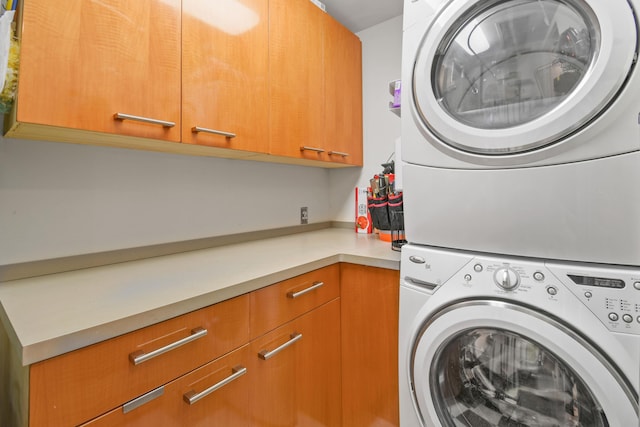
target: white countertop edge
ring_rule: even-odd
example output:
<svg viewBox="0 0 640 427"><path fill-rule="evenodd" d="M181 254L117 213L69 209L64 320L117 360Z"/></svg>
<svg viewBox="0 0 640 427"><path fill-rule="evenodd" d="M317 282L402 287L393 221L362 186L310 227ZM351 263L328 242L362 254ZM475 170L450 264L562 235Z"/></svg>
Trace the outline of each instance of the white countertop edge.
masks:
<svg viewBox="0 0 640 427"><path fill-rule="evenodd" d="M10 327L6 328L13 347L18 353L20 359L25 366L71 351L97 343L196 310L317 269L340 262L351 263L374 267L399 270L399 252L392 251L389 243L381 242L373 236L357 236L350 232L356 245L343 251L327 248L323 255L299 264L294 260L288 268L274 270L262 269L257 277L249 280L232 283L208 292L178 300L147 311L139 312L110 321L46 339L27 343L22 343L18 334ZM11 325L11 321L0 301L0 320L6 325ZM362 240L367 240L366 246L372 245L372 250L361 250ZM308 234L319 233L323 232L311 232Z"/></svg>

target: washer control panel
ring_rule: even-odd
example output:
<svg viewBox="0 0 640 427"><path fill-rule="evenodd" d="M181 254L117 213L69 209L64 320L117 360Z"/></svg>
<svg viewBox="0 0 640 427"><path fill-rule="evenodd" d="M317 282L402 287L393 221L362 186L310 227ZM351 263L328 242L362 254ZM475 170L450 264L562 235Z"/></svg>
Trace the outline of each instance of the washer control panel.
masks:
<svg viewBox="0 0 640 427"><path fill-rule="evenodd" d="M608 329L615 332L636 334L640 336L640 268L636 269L606 266L602 267L595 267L577 264L573 265L557 264L548 263L547 266L571 292L579 298L603 323Z"/></svg>
<svg viewBox="0 0 640 427"><path fill-rule="evenodd" d="M640 269L628 269L606 266L598 268L580 264L539 262L507 258L503 259L484 257L476 257L461 269L453 280L478 292L490 293L504 298L517 300L552 311L552 305L564 305L566 310L571 310L570 304L575 304L576 296L610 331L640 335Z"/></svg>
<svg viewBox="0 0 640 427"><path fill-rule="evenodd" d="M437 294L443 287L451 298L471 298L491 296L519 301L550 312L563 313L573 311L578 301L588 310L609 330L613 332L640 335L640 268L633 268L581 263L557 262L510 257L495 257L474 253L405 245L402 255L401 274L404 279L419 283L430 293Z"/></svg>

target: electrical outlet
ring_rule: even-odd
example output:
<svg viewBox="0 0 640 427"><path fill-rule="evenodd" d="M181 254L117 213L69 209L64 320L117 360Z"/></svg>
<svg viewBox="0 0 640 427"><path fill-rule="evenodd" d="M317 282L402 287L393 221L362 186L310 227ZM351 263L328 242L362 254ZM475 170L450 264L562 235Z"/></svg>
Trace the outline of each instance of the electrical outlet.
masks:
<svg viewBox="0 0 640 427"><path fill-rule="evenodd" d="M308 213L308 207L301 207L300 210L300 223L303 224L308 224L308 218L309 220Z"/></svg>

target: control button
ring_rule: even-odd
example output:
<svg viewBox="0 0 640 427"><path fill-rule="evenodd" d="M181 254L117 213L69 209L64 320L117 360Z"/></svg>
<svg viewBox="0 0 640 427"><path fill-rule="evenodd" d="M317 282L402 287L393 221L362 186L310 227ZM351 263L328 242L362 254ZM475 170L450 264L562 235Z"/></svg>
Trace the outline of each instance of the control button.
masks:
<svg viewBox="0 0 640 427"><path fill-rule="evenodd" d="M536 271L533 275L534 279L537 281L543 281L545 277L543 273L538 271Z"/></svg>
<svg viewBox="0 0 640 427"><path fill-rule="evenodd" d="M556 287L551 286L547 288L547 292L548 294L553 296L557 295L558 291Z"/></svg>
<svg viewBox="0 0 640 427"><path fill-rule="evenodd" d="M640 316L638 316L636 320L637 320L638 323L640 323Z"/></svg>
<svg viewBox="0 0 640 427"><path fill-rule="evenodd" d="M465 274L464 278L467 282L471 280L472 278L473 277L469 274Z"/></svg>
<svg viewBox="0 0 640 427"><path fill-rule="evenodd" d="M638 281L634 282L634 285L633 285L636 290L640 290L640 281Z"/></svg>
<svg viewBox="0 0 640 427"><path fill-rule="evenodd" d="M494 275L494 280L497 285L505 290L513 290L519 285L520 281L519 275L515 271L508 267L504 267L497 269Z"/></svg>
<svg viewBox="0 0 640 427"><path fill-rule="evenodd" d="M608 318L612 321L618 321L619 317L618 314L611 312L613 313L609 313Z"/></svg>
<svg viewBox="0 0 640 427"><path fill-rule="evenodd" d="M409 260L417 264L423 264L427 261L423 258L418 256L413 255L409 257Z"/></svg>
<svg viewBox="0 0 640 427"><path fill-rule="evenodd" d="M483 266L480 264L475 264L474 267L474 271L478 272L482 272L483 270Z"/></svg>
<svg viewBox="0 0 640 427"><path fill-rule="evenodd" d="M593 295L592 292L588 291L587 290L584 294L585 297L589 299L592 298Z"/></svg>
<svg viewBox="0 0 640 427"><path fill-rule="evenodd" d="M624 314L622 317L623 321L626 323L632 323L633 321L633 317L629 314Z"/></svg>

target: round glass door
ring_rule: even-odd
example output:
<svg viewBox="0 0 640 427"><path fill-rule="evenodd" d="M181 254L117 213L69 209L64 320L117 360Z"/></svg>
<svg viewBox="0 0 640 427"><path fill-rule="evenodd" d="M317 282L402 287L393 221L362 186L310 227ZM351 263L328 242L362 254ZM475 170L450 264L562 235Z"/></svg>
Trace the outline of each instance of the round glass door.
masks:
<svg viewBox="0 0 640 427"><path fill-rule="evenodd" d="M440 13L426 33L416 59L412 83L416 111L429 132L446 145L475 154L511 154L536 149L558 141L582 127L601 113L623 87L634 61L637 32L632 10L625 1L600 2L589 0L494 0L485 2L469 1L455 2Z"/></svg>
<svg viewBox="0 0 640 427"><path fill-rule="evenodd" d="M511 426L526 427L575 426L588 427L603 427L627 425L638 418L638 398L633 388L614 365L593 345L567 326L526 307L501 301L466 301L449 306L429 319L418 332L411 356L410 375L415 406L425 425L456 427ZM612 352L624 350L609 347Z"/></svg>
<svg viewBox="0 0 640 427"><path fill-rule="evenodd" d="M493 328L467 330L454 336L438 350L432 363L431 371L432 375L431 381L436 409L444 425L477 427L486 425L497 426L504 425L527 426L582 426L605 427L609 425L601 406L589 388L569 365L565 363L548 349L516 333Z"/></svg>

